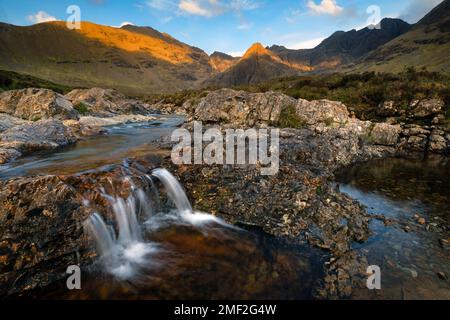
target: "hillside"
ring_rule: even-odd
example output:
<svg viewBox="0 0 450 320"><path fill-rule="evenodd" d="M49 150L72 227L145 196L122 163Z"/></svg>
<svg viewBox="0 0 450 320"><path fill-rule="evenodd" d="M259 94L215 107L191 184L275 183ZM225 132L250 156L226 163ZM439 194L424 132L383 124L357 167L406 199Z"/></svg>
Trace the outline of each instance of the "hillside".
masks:
<svg viewBox="0 0 450 320"><path fill-rule="evenodd" d="M291 50L281 46L272 46L269 49L278 55L285 61L292 63L297 63L310 66L312 70L320 70L334 68L352 62L373 50L410 30L411 25L399 19L393 19L385 18L380 23L380 29L376 29L364 28L360 30L353 30L346 32L342 31L338 31L333 34L316 47L312 49Z"/></svg>
<svg viewBox="0 0 450 320"><path fill-rule="evenodd" d="M413 66L417 68L425 67L431 71L438 71L448 74L450 69L450 63L449 59L450 51L450 0L445 0L422 19L408 32L384 45L365 56L355 65L348 69L352 71L363 71L368 70L375 71L398 72L408 67Z"/></svg>
<svg viewBox="0 0 450 320"><path fill-rule="evenodd" d="M296 74L299 71L294 68L279 58L276 54L265 48L260 43L256 43L251 46L240 60L234 65L228 69L214 76L205 82L205 86L224 87L229 87L241 85L261 83L261 82L279 77L287 76Z"/></svg>
<svg viewBox="0 0 450 320"><path fill-rule="evenodd" d="M210 63L214 70L218 72L222 72L228 69L236 64L239 60L239 58L233 57L227 54L220 52L217 52L217 51L210 55Z"/></svg>
<svg viewBox="0 0 450 320"><path fill-rule="evenodd" d="M182 43L165 34L159 33L155 29L126 26L121 29L84 22L80 30L68 30L63 22L49 22L26 27L21 27L0 23L0 68L34 76L65 85L89 87L98 86L115 88L129 94L142 94L155 91L163 92L192 88L213 74L208 55L201 50Z"/></svg>

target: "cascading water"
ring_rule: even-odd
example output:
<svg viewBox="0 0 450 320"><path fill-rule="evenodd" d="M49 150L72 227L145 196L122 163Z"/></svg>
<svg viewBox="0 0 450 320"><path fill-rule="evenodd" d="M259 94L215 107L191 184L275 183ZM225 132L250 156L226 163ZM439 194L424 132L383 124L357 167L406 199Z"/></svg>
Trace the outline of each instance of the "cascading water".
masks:
<svg viewBox="0 0 450 320"><path fill-rule="evenodd" d="M87 229L95 241L100 259L107 271L120 278L128 279L134 276L139 269L148 267L151 263L150 255L163 249L158 244L144 240L143 234L161 227L170 223L187 223L199 227L213 222L225 226L231 227L220 219L211 215L199 212L194 212L182 186L172 174L164 169L155 169L151 176L147 175L141 177L141 181L145 182L143 187L138 188L130 177L123 178L130 187L129 196L125 199L116 195L108 194L104 188L100 188L101 195L106 198L114 215L117 226L117 237L114 227L107 224L97 211L91 215L86 222ZM163 210L159 193L152 178L158 179L164 187L169 198L175 206L175 210ZM113 182L109 180L110 187L114 190ZM87 200L84 205L89 206Z"/></svg>

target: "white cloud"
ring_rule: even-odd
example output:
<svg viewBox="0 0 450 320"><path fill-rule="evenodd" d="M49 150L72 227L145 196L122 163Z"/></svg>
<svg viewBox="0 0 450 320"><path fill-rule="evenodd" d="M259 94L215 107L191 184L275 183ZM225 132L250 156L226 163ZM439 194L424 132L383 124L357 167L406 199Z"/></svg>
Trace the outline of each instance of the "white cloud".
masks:
<svg viewBox="0 0 450 320"><path fill-rule="evenodd" d="M201 16L206 17L211 17L218 14L218 10L220 9L220 5L218 5L217 1L213 0L208 1L210 5L206 5L205 7L204 4L197 0L181 0L178 6L178 7L181 11L186 13L188 14Z"/></svg>
<svg viewBox="0 0 450 320"><path fill-rule="evenodd" d="M324 14L336 16L342 13L344 9L337 4L336 0L321 0L320 4L316 4L315 0L309 0L307 4L307 6L313 14L322 15Z"/></svg>
<svg viewBox="0 0 450 320"><path fill-rule="evenodd" d="M295 50L302 49L309 49L314 48L320 44L326 38L322 37L321 38L317 38L306 40L301 41L297 42L293 42L289 44L286 45L286 48L291 49L297 49Z"/></svg>
<svg viewBox="0 0 450 320"><path fill-rule="evenodd" d="M231 51L233 52L228 52L227 54L233 57L242 57L244 54L244 52L238 51Z"/></svg>
<svg viewBox="0 0 450 320"><path fill-rule="evenodd" d="M217 16L229 12L234 12L240 15L243 11L247 11L256 9L259 7L259 3L254 0L230 0L226 1L214 0L180 0L178 4L178 8L181 14L196 15L198 16L209 17Z"/></svg>
<svg viewBox="0 0 450 320"><path fill-rule="evenodd" d="M132 26L136 25L134 23L125 21L126 22L122 22L119 26L116 27L121 28L127 25L132 25Z"/></svg>
<svg viewBox="0 0 450 320"><path fill-rule="evenodd" d="M44 11L40 11L35 14L32 14L27 16L27 20L33 23L41 23L46 22L58 20L55 17L50 15Z"/></svg>
<svg viewBox="0 0 450 320"><path fill-rule="evenodd" d="M146 2L146 4L147 6L153 9L160 10L170 10L176 7L176 3L172 1L168 0L150 0Z"/></svg>

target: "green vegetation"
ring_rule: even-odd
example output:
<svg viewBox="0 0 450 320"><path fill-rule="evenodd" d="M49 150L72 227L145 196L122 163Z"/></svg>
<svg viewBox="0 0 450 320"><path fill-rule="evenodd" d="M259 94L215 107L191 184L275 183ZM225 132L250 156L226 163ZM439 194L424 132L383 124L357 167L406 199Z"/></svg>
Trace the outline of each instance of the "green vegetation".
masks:
<svg viewBox="0 0 450 320"><path fill-rule="evenodd" d="M409 68L398 74L369 72L350 74L341 74L298 76L278 79L267 82L261 84L235 87L234 89L255 92L277 91L293 97L311 100L327 99L344 102L359 118L366 119L376 118L375 111L380 103L387 100L393 100L402 107L407 108L412 99L435 98L440 98L444 100L448 109L450 105L450 77L439 73ZM205 90L191 90L183 91L172 94L153 95L147 98L147 102L153 102L172 103L179 107L189 99L198 99L205 96L209 91ZM293 120L288 110L285 116L286 124ZM213 90L218 88L207 88Z"/></svg>
<svg viewBox="0 0 450 320"><path fill-rule="evenodd" d="M193 102L207 95L207 90L184 90L171 94L157 94L151 95L146 97L145 101L150 104L159 102L165 104L173 104L179 107L183 105L185 101L192 99Z"/></svg>
<svg viewBox="0 0 450 320"><path fill-rule="evenodd" d="M374 112L380 103L387 100L392 100L406 108L413 99L434 98L440 98L444 100L448 109L450 102L450 76L424 70L419 71L413 68L409 68L398 74L367 72L359 74L340 74L309 76L292 77L279 79L261 84L236 88L254 92L264 92L272 90L284 93L295 98L300 98L311 100L326 99L340 101L347 105L351 111L355 112L358 117L369 119L375 117Z"/></svg>
<svg viewBox="0 0 450 320"><path fill-rule="evenodd" d="M50 89L56 92L64 94L68 92L73 88L66 86L56 84L52 82L34 77L27 75L25 75L10 71L0 70L0 92L8 90L28 88L33 87Z"/></svg>
<svg viewBox="0 0 450 320"><path fill-rule="evenodd" d="M31 121L36 122L42 119L42 116L40 115L34 115L33 117L32 115Z"/></svg>
<svg viewBox="0 0 450 320"><path fill-rule="evenodd" d="M73 107L75 108L74 109L78 111L79 114L84 115L88 113L89 111L89 107L85 103L81 102Z"/></svg>
<svg viewBox="0 0 450 320"><path fill-rule="evenodd" d="M306 124L306 120L300 117L296 114L295 106L293 105L289 105L282 108L278 122L276 123L277 127L284 128L301 128L305 126Z"/></svg>

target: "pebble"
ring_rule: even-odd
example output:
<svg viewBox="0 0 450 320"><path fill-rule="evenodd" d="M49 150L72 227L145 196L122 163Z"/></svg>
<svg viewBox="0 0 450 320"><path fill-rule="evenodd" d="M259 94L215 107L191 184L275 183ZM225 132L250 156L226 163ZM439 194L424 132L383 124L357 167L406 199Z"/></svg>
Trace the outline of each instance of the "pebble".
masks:
<svg viewBox="0 0 450 320"><path fill-rule="evenodd" d="M448 279L447 275L443 272L438 272L437 274L439 278L443 280L447 280Z"/></svg>

